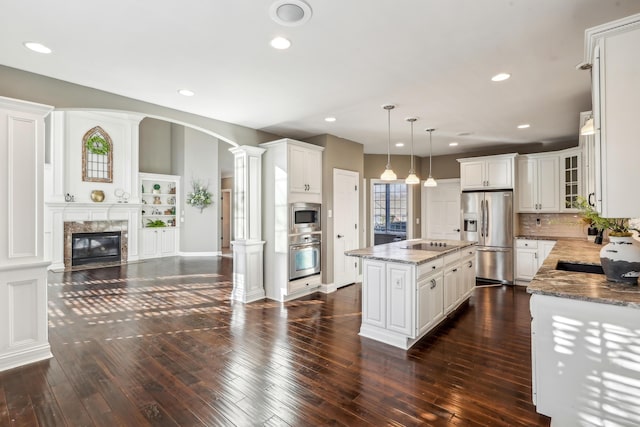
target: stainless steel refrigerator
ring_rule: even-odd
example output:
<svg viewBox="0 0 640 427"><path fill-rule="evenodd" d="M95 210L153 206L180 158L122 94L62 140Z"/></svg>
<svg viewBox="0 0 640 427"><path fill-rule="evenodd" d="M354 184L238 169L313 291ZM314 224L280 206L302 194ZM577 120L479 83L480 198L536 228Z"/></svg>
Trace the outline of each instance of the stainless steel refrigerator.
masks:
<svg viewBox="0 0 640 427"><path fill-rule="evenodd" d="M461 200L462 221L461 228L461 240L478 241L476 263L476 276L480 280L498 283L513 284L513 191L466 191L462 193Z"/></svg>

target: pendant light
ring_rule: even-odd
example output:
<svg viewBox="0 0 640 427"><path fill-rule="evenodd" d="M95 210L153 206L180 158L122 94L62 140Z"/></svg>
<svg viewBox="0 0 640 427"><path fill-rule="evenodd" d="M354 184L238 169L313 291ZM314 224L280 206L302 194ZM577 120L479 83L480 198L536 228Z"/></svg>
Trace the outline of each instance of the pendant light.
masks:
<svg viewBox="0 0 640 427"><path fill-rule="evenodd" d="M582 126L580 131L580 135L584 136L591 135L595 134L594 121L593 116L590 116L586 121L584 125Z"/></svg>
<svg viewBox="0 0 640 427"><path fill-rule="evenodd" d="M438 186L436 181L432 176L431 172L432 168L432 132L436 129L430 128L426 129L425 130L430 133L429 134L430 151L429 164L429 175L427 179L424 184L425 187L434 187Z"/></svg>
<svg viewBox="0 0 640 427"><path fill-rule="evenodd" d="M409 174L405 180L405 183L411 185L415 184L419 184L420 180L416 174L414 169L413 140L413 125L416 120L417 122L417 117L410 117L405 119L405 120L411 124L411 166L409 172Z"/></svg>
<svg viewBox="0 0 640 427"><path fill-rule="evenodd" d="M397 176L391 168L390 155L390 147L391 143L390 130L390 111L396 107L392 104L386 104L381 107L387 111L388 115L388 155L387 164L385 170L381 175L380 179L384 181L395 181L397 178Z"/></svg>

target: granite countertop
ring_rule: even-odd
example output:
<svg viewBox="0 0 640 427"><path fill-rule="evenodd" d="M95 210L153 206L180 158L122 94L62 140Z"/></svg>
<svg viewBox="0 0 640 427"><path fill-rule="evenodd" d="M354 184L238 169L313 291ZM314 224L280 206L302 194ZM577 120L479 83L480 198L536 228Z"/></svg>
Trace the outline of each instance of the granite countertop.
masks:
<svg viewBox="0 0 640 427"><path fill-rule="evenodd" d="M606 281L605 275L555 270L556 265L559 260L587 263L600 264L599 252L602 246L586 240L564 239L558 239L555 246L538 271L536 275L527 288L527 292L531 293L601 303L640 308L640 287L631 285Z"/></svg>
<svg viewBox="0 0 640 427"><path fill-rule="evenodd" d="M453 253L461 249L469 246L476 245L476 242L468 241L446 240L431 240L414 239L389 243L370 247L347 251L344 253L349 256L385 261L414 264L422 264L442 256ZM415 244L432 242L431 241L444 243L452 248L445 251L436 251L412 249L408 249L405 247Z"/></svg>
<svg viewBox="0 0 640 427"><path fill-rule="evenodd" d="M558 237L539 235L519 235L514 237L517 240L548 240L550 241L567 240L583 241L586 240L582 237Z"/></svg>

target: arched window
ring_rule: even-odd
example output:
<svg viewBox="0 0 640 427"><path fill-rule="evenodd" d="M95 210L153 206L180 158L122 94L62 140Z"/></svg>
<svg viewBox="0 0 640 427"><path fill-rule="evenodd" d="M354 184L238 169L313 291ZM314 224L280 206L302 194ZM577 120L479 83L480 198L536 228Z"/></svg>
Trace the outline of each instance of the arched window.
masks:
<svg viewBox="0 0 640 427"><path fill-rule="evenodd" d="M85 133L82 142L83 146L82 153L82 170L83 176L81 180L91 182L113 182L112 171L113 147L111 137L100 126L96 126Z"/></svg>

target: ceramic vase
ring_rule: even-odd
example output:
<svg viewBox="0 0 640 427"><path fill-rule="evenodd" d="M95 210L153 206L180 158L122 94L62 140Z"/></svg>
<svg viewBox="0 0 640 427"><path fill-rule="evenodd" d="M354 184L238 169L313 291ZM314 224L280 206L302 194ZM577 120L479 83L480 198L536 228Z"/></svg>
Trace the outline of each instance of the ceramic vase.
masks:
<svg viewBox="0 0 640 427"><path fill-rule="evenodd" d="M91 200L94 202L103 202L105 197L105 195L103 191L101 190L93 190L91 193Z"/></svg>
<svg viewBox="0 0 640 427"><path fill-rule="evenodd" d="M609 243L604 246L600 252L600 260L606 277L609 281L625 283L634 285L638 285L638 276L640 276L640 246L636 240L631 237L621 237L609 236Z"/></svg>

